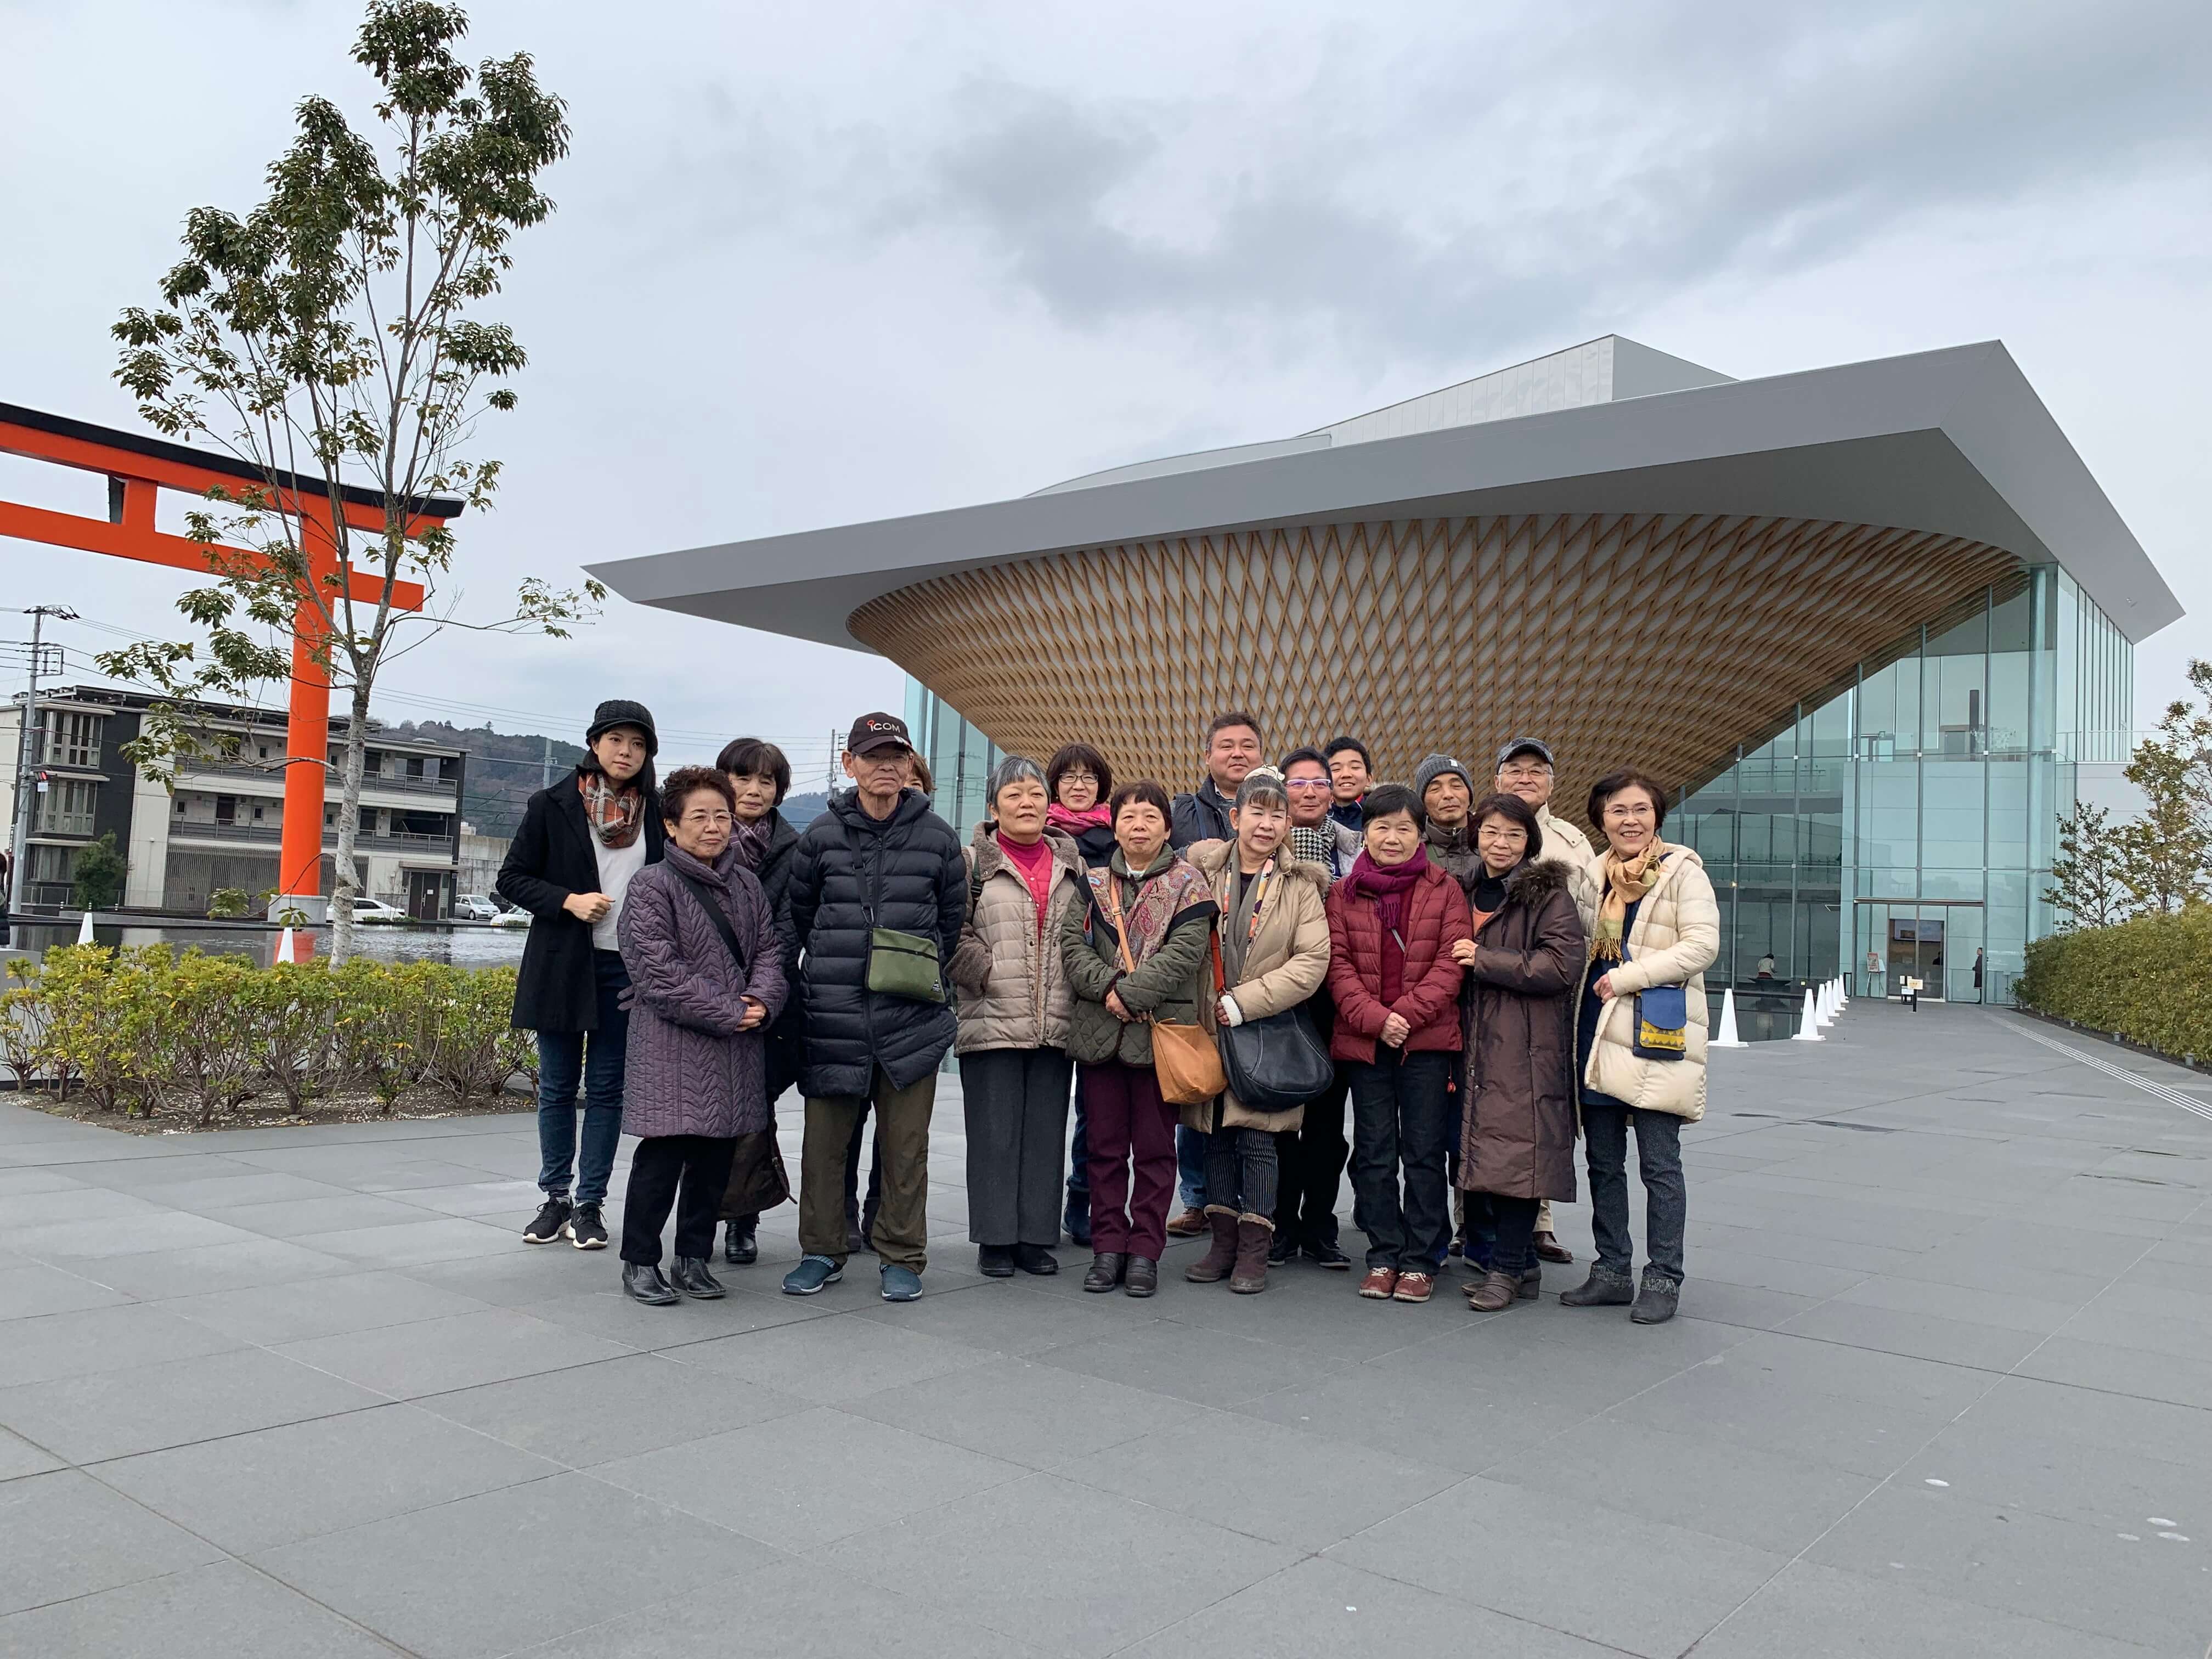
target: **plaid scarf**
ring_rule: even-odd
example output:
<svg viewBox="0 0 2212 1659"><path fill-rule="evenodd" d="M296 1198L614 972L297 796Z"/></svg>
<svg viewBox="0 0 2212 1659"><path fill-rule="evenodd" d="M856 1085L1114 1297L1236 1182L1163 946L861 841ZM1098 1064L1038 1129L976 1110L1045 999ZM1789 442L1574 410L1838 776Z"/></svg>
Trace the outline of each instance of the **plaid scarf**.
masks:
<svg viewBox="0 0 2212 1659"><path fill-rule="evenodd" d="M1213 908L1213 894L1204 875L1178 853L1166 850L1146 871L1131 875L1122 853L1117 848L1109 866L1085 872L1100 918L1109 918L1108 906L1100 901L1110 884L1127 883L1134 887L1134 893L1116 892L1122 902L1122 927L1132 963L1139 965L1165 940L1173 921L1196 904ZM1103 921L1107 933L1112 933L1111 919Z"/></svg>
<svg viewBox="0 0 2212 1659"><path fill-rule="evenodd" d="M637 784L617 785L601 771L579 771L578 782L586 818L600 845L611 848L627 848L635 842L642 828L645 802L643 792Z"/></svg>
<svg viewBox="0 0 2212 1659"><path fill-rule="evenodd" d="M738 864L750 873L758 874L772 836L774 815L772 811L749 823L741 818L733 817L731 847L736 853Z"/></svg>
<svg viewBox="0 0 2212 1659"><path fill-rule="evenodd" d="M1607 885L1592 940L1595 958L1615 963L1623 960L1624 927L1627 906L1647 896L1660 880L1662 860L1674 848L1656 837L1638 857L1624 864L1609 848L1601 860L1601 874Z"/></svg>

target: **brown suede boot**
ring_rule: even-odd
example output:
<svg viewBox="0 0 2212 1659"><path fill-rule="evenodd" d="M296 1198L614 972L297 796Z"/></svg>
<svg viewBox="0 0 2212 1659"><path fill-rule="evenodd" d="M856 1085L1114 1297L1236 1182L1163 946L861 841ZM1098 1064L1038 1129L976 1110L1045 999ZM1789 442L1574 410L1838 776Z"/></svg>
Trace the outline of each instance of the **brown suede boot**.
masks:
<svg viewBox="0 0 2212 1659"><path fill-rule="evenodd" d="M1208 1206L1204 1212L1212 1230L1212 1243L1206 1254L1186 1268L1186 1280L1195 1283L1214 1283L1228 1277L1238 1257L1238 1218L1236 1211L1224 1206Z"/></svg>
<svg viewBox="0 0 2212 1659"><path fill-rule="evenodd" d="M1269 1251L1274 1231L1272 1220L1250 1213L1237 1218L1235 1232L1236 1256L1229 1288L1235 1294L1255 1294L1266 1290Z"/></svg>

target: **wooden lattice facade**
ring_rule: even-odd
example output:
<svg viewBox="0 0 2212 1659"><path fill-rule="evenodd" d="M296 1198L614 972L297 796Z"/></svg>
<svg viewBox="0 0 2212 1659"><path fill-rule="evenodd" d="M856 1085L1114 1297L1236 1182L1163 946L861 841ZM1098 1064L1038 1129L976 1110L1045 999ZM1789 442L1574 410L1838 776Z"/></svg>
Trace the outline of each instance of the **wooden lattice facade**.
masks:
<svg viewBox="0 0 2212 1659"><path fill-rule="evenodd" d="M1121 773L1188 784L1212 713L1242 706L1263 716L1269 752L1348 731L1367 740L1384 775L1404 777L1431 750L1456 753L1475 769L1510 734L1541 736L1559 753L1563 804L1611 767L1633 762L1675 786L1704 779L1798 700L1813 697L1914 624L2020 568L2014 556L1989 544L1901 529L1797 519L1612 514L1299 525L1113 544L981 568L897 588L852 612L849 631L915 676L1007 750L1042 757L1076 737L1101 746Z"/></svg>

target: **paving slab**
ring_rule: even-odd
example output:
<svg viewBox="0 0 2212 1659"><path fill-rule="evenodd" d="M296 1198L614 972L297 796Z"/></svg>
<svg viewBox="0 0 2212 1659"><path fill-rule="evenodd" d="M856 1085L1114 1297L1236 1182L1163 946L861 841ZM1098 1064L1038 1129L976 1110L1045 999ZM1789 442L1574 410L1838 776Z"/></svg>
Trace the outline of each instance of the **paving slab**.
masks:
<svg viewBox="0 0 2212 1659"><path fill-rule="evenodd" d="M1457 1263L1425 1309L1362 1303L1346 1276L1292 1265L1258 1298L1182 1281L1196 1243L1175 1244L1152 1301L1083 1295L1072 1247L1055 1278L984 1280L969 1244L957 1082L946 1078L933 1139L932 1265L921 1303L883 1304L868 1255L818 1298L775 1293L797 1248L790 1206L763 1218L760 1265L725 1270L726 1299L650 1310L620 1297L612 1255L522 1244L538 1157L529 1115L138 1138L0 1106L0 1655L685 1655L731 1650L902 1655L1478 1652L1539 1655L2177 1654L2199 1659L2212 1632L2212 1527L2197 1496L2212 1467L2212 1126L2141 1088L2054 1056L1998 1011L1859 1007L1818 1048L1773 1043L1717 1059L1709 1119L1690 1133L1689 1277L1679 1319L1657 1328L1555 1301L1589 1261L1588 1203L1561 1208L1559 1231L1583 1261L1547 1273L1545 1299L1486 1317L1462 1308ZM2124 1066L2173 1087L2203 1080L2130 1055ZM778 1124L797 1158L796 1102Z"/></svg>

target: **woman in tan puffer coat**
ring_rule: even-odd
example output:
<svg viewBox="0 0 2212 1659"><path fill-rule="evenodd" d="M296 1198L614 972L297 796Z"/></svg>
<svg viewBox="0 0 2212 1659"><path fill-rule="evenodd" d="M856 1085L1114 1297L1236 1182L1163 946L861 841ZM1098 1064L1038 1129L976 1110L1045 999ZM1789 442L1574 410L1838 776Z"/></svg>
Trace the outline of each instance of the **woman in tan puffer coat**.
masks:
<svg viewBox="0 0 2212 1659"><path fill-rule="evenodd" d="M969 913L948 967L960 1024L956 1043L966 1117L969 1219L982 1273L995 1277L1056 1273L1064 1151L1072 1068L1067 1049L1073 1002L1059 940L1062 923L1085 904L1081 856L1073 839L1047 827L1048 796L1042 768L1018 755L1002 761L991 779L990 811L968 849Z"/></svg>
<svg viewBox="0 0 2212 1659"><path fill-rule="evenodd" d="M1194 842L1184 854L1207 881L1220 911L1217 921L1224 988L1212 1001L1214 1024L1233 1026L1286 1012L1313 997L1326 979L1330 951L1325 900L1330 879L1323 866L1292 857L1286 846L1290 807L1280 772L1261 767L1247 775L1238 787L1232 817L1237 839ZM1300 1127L1302 1108L1272 1113L1252 1109L1227 1092L1212 1101L1182 1109L1184 1126L1208 1133L1206 1212L1213 1241L1207 1254L1187 1270L1186 1279L1203 1284L1229 1278L1232 1291L1254 1294L1264 1289L1278 1194L1277 1135Z"/></svg>
<svg viewBox="0 0 2212 1659"><path fill-rule="evenodd" d="M1633 1304L1631 1317L1638 1323L1664 1322L1676 1310L1682 1277L1686 1200L1680 1141L1680 1127L1702 1118L1705 1102L1708 1012L1702 973L1718 956L1719 915L1716 895L1696 851L1661 839L1667 808L1662 787L1632 768L1604 777L1590 791L1588 817L1607 842L1593 872L1595 908L1589 920L1590 953L1577 1024L1581 1112L1590 1184L1596 1261L1586 1283L1560 1297L1569 1306ZM1646 1267L1639 1284L1632 1280L1633 1253L1626 1171L1626 1138L1633 1126L1647 1203ZM1661 988L1680 988L1682 1022L1671 1037L1655 1017Z"/></svg>

